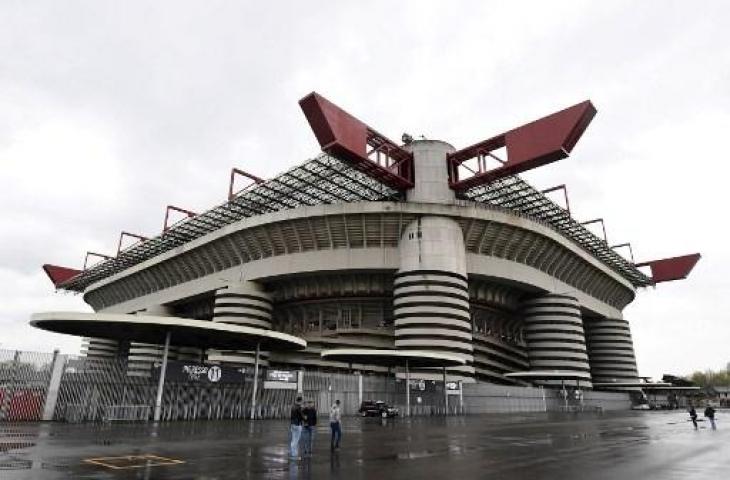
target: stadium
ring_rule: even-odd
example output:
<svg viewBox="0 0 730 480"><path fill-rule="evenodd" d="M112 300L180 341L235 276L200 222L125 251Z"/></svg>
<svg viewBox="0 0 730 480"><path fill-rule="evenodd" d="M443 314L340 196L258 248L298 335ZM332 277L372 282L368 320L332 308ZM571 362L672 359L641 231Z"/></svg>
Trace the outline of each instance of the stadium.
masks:
<svg viewBox="0 0 730 480"><path fill-rule="evenodd" d="M564 185L541 191L520 178L519 174L567 158L597 112L589 100L459 150L445 141L404 137L398 144L314 92L299 102L323 152L271 179L263 179L235 167L231 172L228 201L200 214L168 205L163 232L151 238L122 231L116 256L87 253L87 258L102 257L102 261L76 269L47 264L43 267L57 289L79 293L98 315L147 315L168 317L173 321L191 319L270 330L306 339L303 351L261 351L261 368L373 376L404 373L367 357L344 359L332 352L346 350L437 352L460 358L460 364L447 368L445 381L463 384L574 386L590 391L635 391L640 387L629 323L622 313L641 288L685 278L701 256L695 254L635 263L630 244L610 245L586 227L603 221L580 222L571 216ZM128 376L149 377L162 355L162 345L106 338L86 338L83 354L89 359L126 359ZM173 335L169 351L173 360L239 367L253 365L255 352L176 345ZM419 367L410 372L411 378L439 381L441 370ZM562 191L565 202L554 199Z"/></svg>

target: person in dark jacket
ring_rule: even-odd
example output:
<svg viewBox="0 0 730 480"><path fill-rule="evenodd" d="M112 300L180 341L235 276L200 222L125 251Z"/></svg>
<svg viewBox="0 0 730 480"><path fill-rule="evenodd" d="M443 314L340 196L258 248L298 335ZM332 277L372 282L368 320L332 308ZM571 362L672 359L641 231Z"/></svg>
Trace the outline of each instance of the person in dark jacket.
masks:
<svg viewBox="0 0 730 480"><path fill-rule="evenodd" d="M693 405L691 403L688 410L690 418L696 430L698 429L697 417L697 413Z"/></svg>
<svg viewBox="0 0 730 480"><path fill-rule="evenodd" d="M313 401L309 400L306 405L302 410L304 421L301 440L303 456L312 456L313 439L316 428L317 420L317 410Z"/></svg>
<svg viewBox="0 0 730 480"><path fill-rule="evenodd" d="M299 444L302 431L303 420L302 407L302 398L298 395L291 409L290 418L290 458L295 459L299 459Z"/></svg>
<svg viewBox="0 0 730 480"><path fill-rule="evenodd" d="M331 450L335 450L339 449L341 437L341 416L340 401L341 400L337 399L330 409L330 424L332 436L331 437Z"/></svg>
<svg viewBox="0 0 730 480"><path fill-rule="evenodd" d="M713 430L716 430L715 417L715 410L708 402L708 404L704 412L704 416L710 421L711 426Z"/></svg>

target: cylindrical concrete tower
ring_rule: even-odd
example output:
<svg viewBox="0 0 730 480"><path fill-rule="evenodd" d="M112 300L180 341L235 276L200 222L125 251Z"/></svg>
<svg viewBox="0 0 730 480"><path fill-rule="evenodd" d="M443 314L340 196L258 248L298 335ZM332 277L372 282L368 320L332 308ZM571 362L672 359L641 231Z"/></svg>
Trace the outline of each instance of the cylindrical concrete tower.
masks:
<svg viewBox="0 0 730 480"><path fill-rule="evenodd" d="M233 324L263 329L271 329L272 315L273 306L271 296L263 290L259 284L246 281L239 283L231 284L217 291L215 300L213 321ZM210 361L240 365L245 364L253 364L255 355L252 351L222 351L210 350L207 355ZM268 366L268 352L261 352L260 361L261 366Z"/></svg>
<svg viewBox="0 0 730 480"><path fill-rule="evenodd" d="M592 379L596 383L635 383L639 381L638 374L629 324L625 319L605 319L590 320L585 322L586 336Z"/></svg>
<svg viewBox="0 0 730 480"><path fill-rule="evenodd" d="M466 253L462 231L458 223L448 217L422 216L405 228L399 243L400 267L394 278L394 301L395 346L399 349L421 349L445 351L465 358L467 365L448 370L459 379L472 379L474 374L471 324L466 266ZM415 168L414 188L407 192L408 201L428 203L452 203L455 197L453 189L449 188L446 154L454 151L452 146L444 142L432 140L418 140L406 146L413 152Z"/></svg>
<svg viewBox="0 0 730 480"><path fill-rule="evenodd" d="M136 342L131 342L129 349L127 373L130 376L151 377L154 363L162 361L164 350L164 346L160 345ZM170 307L161 305L147 308L144 312L137 312L141 315L166 316L172 316L173 313ZM170 358L177 358L177 349L172 346L169 350Z"/></svg>
<svg viewBox="0 0 730 480"><path fill-rule="evenodd" d="M120 342L114 340L95 338L85 338L82 347L82 353L84 353L88 359L92 360L107 361L113 360L119 356L122 352L120 352Z"/></svg>
<svg viewBox="0 0 730 480"><path fill-rule="evenodd" d="M454 147L445 142L436 140L417 140L404 147L413 153L414 159L414 187L407 191L407 201L411 202L432 203L452 203L455 199L455 191L449 187L448 180L447 154L455 151Z"/></svg>
<svg viewBox="0 0 730 480"><path fill-rule="evenodd" d="M582 319L578 301L574 297L566 295L549 294L525 302L523 307L524 319L524 326L530 369L536 371L568 371L581 376L580 385L589 387L591 378ZM547 382L547 384L560 384L560 380ZM575 381L565 381L566 384L575 385Z"/></svg>

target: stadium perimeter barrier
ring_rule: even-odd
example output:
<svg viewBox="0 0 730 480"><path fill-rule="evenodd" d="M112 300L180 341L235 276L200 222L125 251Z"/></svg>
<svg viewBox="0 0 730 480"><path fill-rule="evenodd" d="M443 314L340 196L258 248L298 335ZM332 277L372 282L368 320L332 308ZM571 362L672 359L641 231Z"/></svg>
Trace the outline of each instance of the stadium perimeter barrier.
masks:
<svg viewBox="0 0 730 480"><path fill-rule="evenodd" d="M126 360L101 360L78 356L61 355L57 352L47 353L0 350L0 422L50 420L71 422L126 421L149 421L152 417L158 379L153 376L129 376ZM449 395L449 406L445 408L442 382L416 380L411 385L411 415L476 414L485 413L629 409L630 405L628 394L584 391L582 399L564 398L559 391L532 387L505 386L481 383L463 385L462 395ZM304 371L299 389L265 389L263 374L258 387L257 418L286 418L297 394L315 402L324 416L329 405L339 398L344 415L357 415L361 400L383 401L405 413L405 381L390 376L335 372ZM163 394L162 421L249 419L253 377L248 368L241 382L220 384L167 382Z"/></svg>

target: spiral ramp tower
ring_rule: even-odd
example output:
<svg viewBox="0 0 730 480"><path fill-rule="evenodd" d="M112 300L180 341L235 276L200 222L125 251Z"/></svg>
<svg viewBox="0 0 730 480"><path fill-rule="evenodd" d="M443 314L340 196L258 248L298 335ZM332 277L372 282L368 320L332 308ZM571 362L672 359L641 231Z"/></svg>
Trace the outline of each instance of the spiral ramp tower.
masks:
<svg viewBox="0 0 730 480"><path fill-rule="evenodd" d="M590 369L582 318L579 304L576 298L568 295L550 294L526 301L523 306L524 326L530 369L534 371L558 371L569 372L579 378L575 380L565 380L566 384L591 387ZM546 380L546 384L559 384L564 381Z"/></svg>
<svg viewBox="0 0 730 480"><path fill-rule="evenodd" d="M271 330L272 324L272 313L273 309L271 295L265 292L261 286L253 282L245 281L237 283L232 283L216 291L213 317L213 321L233 324L261 329ZM251 351L216 350L208 350L207 357L210 362L240 366L253 365L255 361L255 352ZM269 365L269 353L261 351L260 356L260 364L263 368Z"/></svg>
<svg viewBox="0 0 730 480"><path fill-rule="evenodd" d="M626 320L618 318L614 319L605 318L601 319L593 319L585 322L587 346L590 361L591 373L594 382L611 388L609 384L637 384L639 381L633 344L629 324ZM619 390L636 390L637 387L612 387Z"/></svg>

